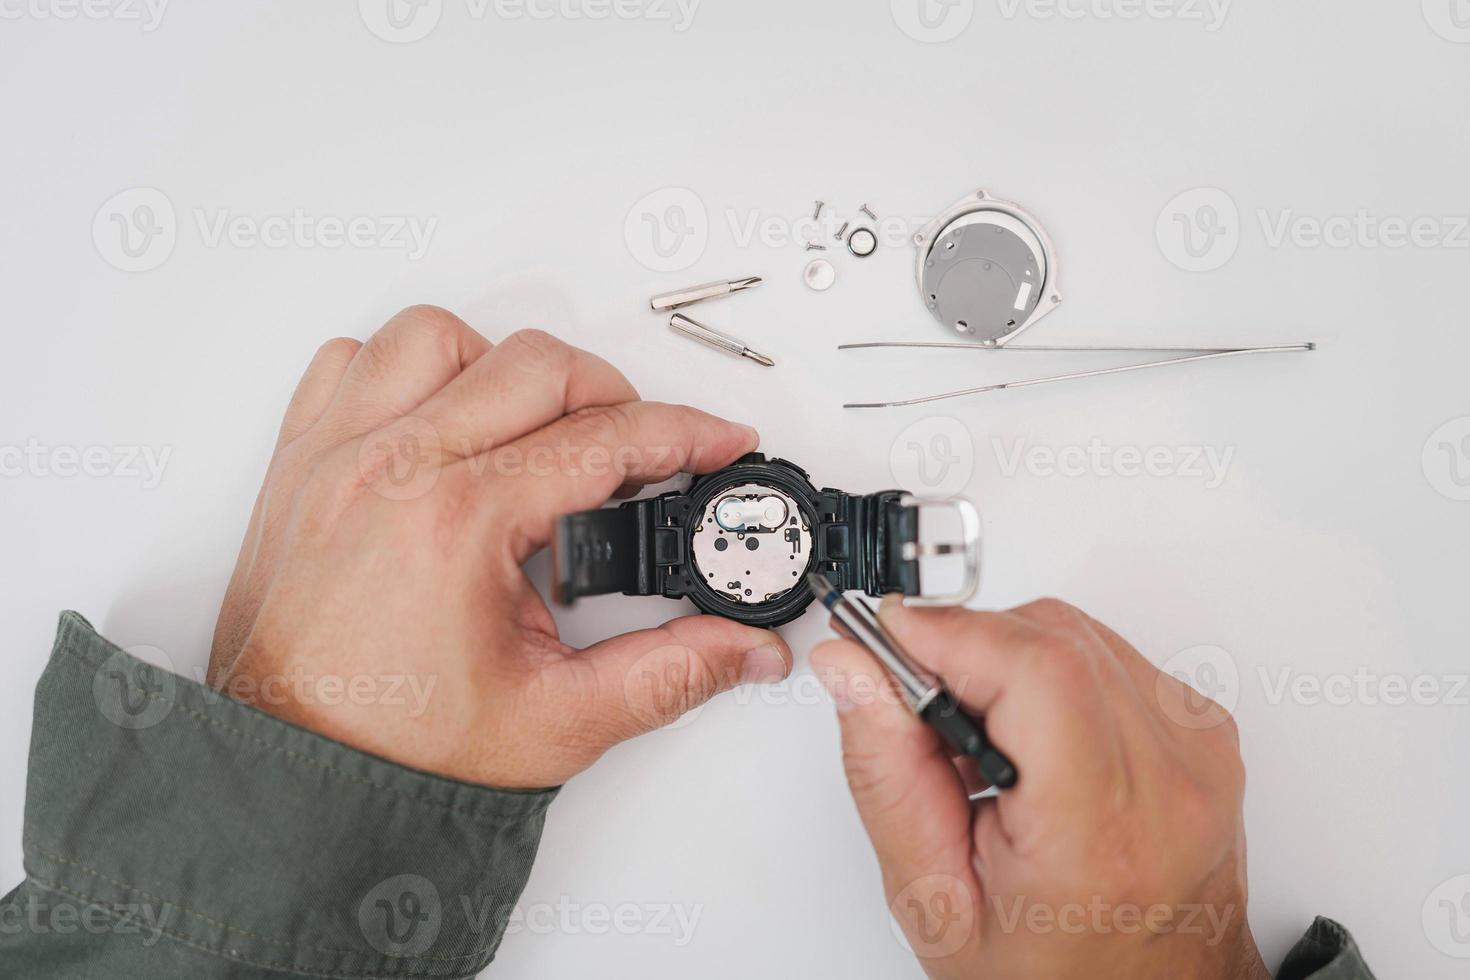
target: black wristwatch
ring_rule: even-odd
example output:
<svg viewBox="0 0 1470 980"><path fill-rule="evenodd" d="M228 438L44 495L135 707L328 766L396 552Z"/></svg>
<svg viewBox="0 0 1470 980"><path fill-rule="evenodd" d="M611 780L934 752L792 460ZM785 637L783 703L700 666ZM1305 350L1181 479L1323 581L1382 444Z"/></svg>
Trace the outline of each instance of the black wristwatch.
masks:
<svg viewBox="0 0 1470 980"><path fill-rule="evenodd" d="M806 472L789 462L754 453L719 471L696 479L689 489L561 518L553 548L556 600L569 604L579 597L614 593L689 598L701 611L763 627L776 627L796 619L814 599L805 574L819 571L839 590L861 590L874 597L895 592L929 603L952 603L969 598L978 586L979 518L968 500L925 501L892 489L862 496L831 489L817 490ZM961 560L960 583L945 595L925 595L921 589L920 560L931 555L957 555ZM931 505L953 508L961 518L957 542L920 542L920 512Z"/></svg>

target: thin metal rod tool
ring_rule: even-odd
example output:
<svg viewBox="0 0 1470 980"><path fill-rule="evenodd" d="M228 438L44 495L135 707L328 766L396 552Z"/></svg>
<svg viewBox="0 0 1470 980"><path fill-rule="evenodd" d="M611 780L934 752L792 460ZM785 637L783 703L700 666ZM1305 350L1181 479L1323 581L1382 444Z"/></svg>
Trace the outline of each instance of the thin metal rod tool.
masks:
<svg viewBox="0 0 1470 980"><path fill-rule="evenodd" d="M667 312L689 306L700 302L725 296L757 286L764 280L760 277L755 276L737 280L713 282L657 295L650 300L651 308L656 312Z"/></svg>
<svg viewBox="0 0 1470 980"><path fill-rule="evenodd" d="M1313 351L1316 345L1311 343L1264 347L1215 349L1208 349L1203 353L1130 365L980 386L932 395L894 401L847 403L844 408L883 408L912 406L953 398L996 391L1123 373L1159 367L1241 355ZM848 345L849 347L878 346L916 346L963 347L978 350L1024 350L1028 348L956 344L895 343L882 345ZM1085 348L1089 350L1117 350L1134 349L1167 350L1172 348ZM1070 348L1045 347L1040 350L1061 350ZM1179 350L1200 350L1200 348L1184 348Z"/></svg>
<svg viewBox="0 0 1470 980"><path fill-rule="evenodd" d="M738 340L691 319L683 314L675 313L670 322L670 327L677 332L719 350L741 357L749 359L768 367L774 366L775 362L769 356L753 351Z"/></svg>
<svg viewBox="0 0 1470 980"><path fill-rule="evenodd" d="M863 342L838 345L839 350L890 348L918 348L989 351L1055 352L1130 352L1225 353L1307 349L1315 349L1315 344L1290 345L1285 347L1253 348L1234 346L1197 345L1185 346L1135 345L1046 345L988 344L945 342Z"/></svg>

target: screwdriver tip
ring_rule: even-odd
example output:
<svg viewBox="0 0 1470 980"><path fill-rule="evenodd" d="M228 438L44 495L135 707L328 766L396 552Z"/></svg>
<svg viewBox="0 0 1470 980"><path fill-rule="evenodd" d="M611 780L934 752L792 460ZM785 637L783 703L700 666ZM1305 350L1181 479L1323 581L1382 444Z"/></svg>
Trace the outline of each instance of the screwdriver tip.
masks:
<svg viewBox="0 0 1470 980"><path fill-rule="evenodd" d="M746 351L744 356L764 366L771 367L775 366L774 360L765 355L750 351Z"/></svg>

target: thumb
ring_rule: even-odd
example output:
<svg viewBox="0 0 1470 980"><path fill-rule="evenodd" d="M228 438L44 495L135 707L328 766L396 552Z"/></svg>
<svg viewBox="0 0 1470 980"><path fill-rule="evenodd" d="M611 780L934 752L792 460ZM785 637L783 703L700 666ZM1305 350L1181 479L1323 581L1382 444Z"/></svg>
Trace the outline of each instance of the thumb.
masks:
<svg viewBox="0 0 1470 980"><path fill-rule="evenodd" d="M849 786L880 863L891 903L916 883L943 876L959 886L974 881L971 860L971 808L962 779L937 736L910 710L887 673L863 647L845 639L820 644L812 653L812 667L836 703L842 735L843 760Z"/></svg>
<svg viewBox="0 0 1470 980"><path fill-rule="evenodd" d="M671 621L659 628L621 635L588 648L583 652L597 671L598 710L607 724L625 739L668 725L719 693L742 684L776 683L791 673L792 653L778 634L712 616L692 616Z"/></svg>

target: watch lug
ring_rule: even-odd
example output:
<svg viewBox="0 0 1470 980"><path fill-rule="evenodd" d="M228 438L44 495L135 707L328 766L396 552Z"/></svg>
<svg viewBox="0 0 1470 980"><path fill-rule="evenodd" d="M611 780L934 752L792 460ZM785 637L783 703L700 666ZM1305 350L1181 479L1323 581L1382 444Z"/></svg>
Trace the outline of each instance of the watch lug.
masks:
<svg viewBox="0 0 1470 980"><path fill-rule="evenodd" d="M651 504L649 535L650 551L645 562L647 580L644 584L645 591L639 594L656 594L675 599L684 597L688 590L683 581L688 550L690 500L686 493L674 491L652 499Z"/></svg>
<svg viewBox="0 0 1470 980"><path fill-rule="evenodd" d="M665 567L682 563L679 557L683 552L685 537L684 528L670 527L654 527L653 532L653 562L656 566Z"/></svg>
<svg viewBox="0 0 1470 980"><path fill-rule="evenodd" d="M818 526L814 535L815 569L825 575L835 588L841 591L862 590L874 595L881 594L873 591L882 576L877 567L877 551L884 535L874 527L875 499L883 495L864 497L828 488L818 494Z"/></svg>
<svg viewBox="0 0 1470 980"><path fill-rule="evenodd" d="M961 601L973 593L977 578L978 531L971 533L970 528L979 525L969 502L946 504L960 508L965 527L964 542L943 545L940 552L920 546L919 535L920 510L939 503L919 500L894 489L860 497L827 488L819 494L820 515L818 532L815 536L817 552L816 570L824 574L839 591L860 590L876 598L893 592L917 599L924 599L920 561L927 553L964 553L967 559L965 581L959 593L929 599L941 602Z"/></svg>
<svg viewBox="0 0 1470 980"><path fill-rule="evenodd" d="M569 515L559 521L553 549L553 595L559 603L569 604L579 597L619 592L629 595L666 595L677 598L686 594L677 577L683 568L686 550L688 498L675 492L654 498L631 502L615 507Z"/></svg>

